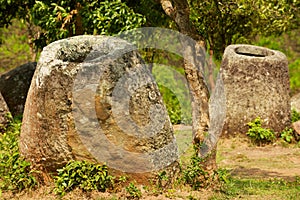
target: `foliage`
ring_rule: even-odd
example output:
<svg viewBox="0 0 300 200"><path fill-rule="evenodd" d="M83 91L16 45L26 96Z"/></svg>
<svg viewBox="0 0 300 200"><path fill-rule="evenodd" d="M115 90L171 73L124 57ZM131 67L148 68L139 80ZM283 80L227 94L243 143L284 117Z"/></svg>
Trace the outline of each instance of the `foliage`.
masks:
<svg viewBox="0 0 300 200"><path fill-rule="evenodd" d="M190 164L183 170L182 175L182 179L185 184L187 184L192 187L193 190L197 190L201 188L205 188L207 185L207 183L206 183L209 178L209 176L207 172L203 169L203 164L205 161L204 159L198 156L197 152L199 151L199 147L195 145L194 146L194 153L191 158L190 160Z"/></svg>
<svg viewBox="0 0 300 200"><path fill-rule="evenodd" d="M227 184L229 183L231 176L230 178L230 174L228 170L226 169L219 168L217 171L218 177L220 181L221 182Z"/></svg>
<svg viewBox="0 0 300 200"><path fill-rule="evenodd" d="M297 199L299 192L300 186L299 182L299 178L296 177L296 181L289 182L282 179L270 179L268 180L264 179L260 179L242 178L230 176L227 183L223 185L219 194L215 193L210 199L214 200L229 199L237 199L235 198L244 199L248 199L247 197L252 198L250 197L255 197L255 199Z"/></svg>
<svg viewBox="0 0 300 200"><path fill-rule="evenodd" d="M300 120L300 113L299 113L294 109L292 109L291 114L291 120L292 122L296 122Z"/></svg>
<svg viewBox="0 0 300 200"><path fill-rule="evenodd" d="M75 3L72 1L59 1L55 3L51 1L36 1L31 11L32 20L36 25L41 27L43 31L39 38L35 41L38 47L42 47L51 42L60 39L76 35L87 34L104 34L108 35L115 34L120 32L138 27L145 23L145 18L141 15L136 13L124 3L119 0L108 1L108 0L102 1L78 1Z"/></svg>
<svg viewBox="0 0 300 200"><path fill-rule="evenodd" d="M291 89L292 91L299 90L300 88L300 80L299 76L300 72L300 59L297 59L297 60L293 62L289 65L290 73L290 81Z"/></svg>
<svg viewBox="0 0 300 200"><path fill-rule="evenodd" d="M165 27L169 28L172 26L171 23L171 19L166 15L161 6L156 0L142 0L138 1L130 0L124 0L125 3L137 13L139 13L145 16L146 20L145 26L150 27Z"/></svg>
<svg viewBox="0 0 300 200"><path fill-rule="evenodd" d="M26 0L22 1L18 0L0 0L0 28L5 27L6 27L11 24L11 21L15 18L25 18L27 13L27 8L33 5L34 1L32 0Z"/></svg>
<svg viewBox="0 0 300 200"><path fill-rule="evenodd" d="M282 46L281 41L278 41L278 38L275 36L264 37L260 36L258 40L256 41L255 45L259 46L263 46L274 50L280 50L278 51L282 50Z"/></svg>
<svg viewBox="0 0 300 200"><path fill-rule="evenodd" d="M34 176L34 171L30 169L30 163L22 159L20 155L18 146L21 124L21 119L15 118L14 120L10 117L11 121L8 126L6 131L0 136L0 189L9 190L22 190L26 188L31 188L35 186L37 182Z"/></svg>
<svg viewBox="0 0 300 200"><path fill-rule="evenodd" d="M29 46L27 43L27 39L26 28L24 24L17 20L13 20L11 25L7 28L4 28L0 29L0 41L2 42L0 46L0 73L11 69L30 61L30 51Z"/></svg>
<svg viewBox="0 0 300 200"><path fill-rule="evenodd" d="M164 103L166 106L169 116L171 120L172 124L177 124L181 123L186 124L190 124L192 120L191 111L191 103L190 96L187 84L185 82L185 77L176 69L172 66L168 66L154 65L152 72L156 82L158 83L158 86L163 98Z"/></svg>
<svg viewBox="0 0 300 200"><path fill-rule="evenodd" d="M299 16L294 13L299 13L299 2L295 1L291 2L284 0L277 1L273 0L263 1L241 0L227 1L223 0L219 1L209 1L189 0L191 9L191 19L197 28L200 35L203 35L209 45L210 49L214 50L217 56L221 55L225 48L227 46L233 43L249 43L249 40L253 40L256 35L279 35L288 30L295 28L295 24L299 17Z"/></svg>
<svg viewBox="0 0 300 200"><path fill-rule="evenodd" d="M294 138L294 130L291 128L287 128L280 133L280 137L285 141L289 143L291 143Z"/></svg>
<svg viewBox="0 0 300 200"><path fill-rule="evenodd" d="M58 174L55 178L55 187L54 192L62 196L67 192L72 190L75 188L79 188L85 191L95 190L103 192L108 188L113 185L113 177L108 174L108 170L106 165L102 165L90 163L86 161L71 161L63 168L57 170Z"/></svg>
<svg viewBox="0 0 300 200"><path fill-rule="evenodd" d="M163 172L159 172L157 175L157 180L158 178L157 183L158 190L159 189L163 189L164 187L164 181L168 181L169 179L168 175L167 175L166 171L161 171Z"/></svg>
<svg viewBox="0 0 300 200"><path fill-rule="evenodd" d="M141 198L142 194L140 190L132 183L130 183L129 186L128 186L125 188L127 193L129 194L129 199L137 199Z"/></svg>
<svg viewBox="0 0 300 200"><path fill-rule="evenodd" d="M162 85L158 84L159 89L162 95L164 103L165 104L172 124L180 124L181 122L181 108L178 100L176 96L171 90L167 88Z"/></svg>
<svg viewBox="0 0 300 200"><path fill-rule="evenodd" d="M268 143L273 141L276 137L275 138L275 134L272 130L268 129L262 127L262 121L259 116L253 121L248 123L249 128L247 134L252 140L254 142L258 144Z"/></svg>
<svg viewBox="0 0 300 200"><path fill-rule="evenodd" d="M287 56L289 63L289 64L290 86L292 95L300 91L300 58L299 60L300 52L300 41L299 37L300 29L296 29L291 31L290 31L280 36L273 36L275 35L267 36L260 36L255 40L251 42L255 45L262 46L272 49L277 50L278 50L282 52Z"/></svg>

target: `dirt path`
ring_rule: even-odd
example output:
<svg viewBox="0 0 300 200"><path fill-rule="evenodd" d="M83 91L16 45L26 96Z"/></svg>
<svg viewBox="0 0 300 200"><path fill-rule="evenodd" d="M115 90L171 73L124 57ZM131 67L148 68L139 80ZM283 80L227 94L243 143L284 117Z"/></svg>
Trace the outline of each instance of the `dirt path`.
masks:
<svg viewBox="0 0 300 200"><path fill-rule="evenodd" d="M218 167L224 168L231 169L232 175L243 177L264 178L283 178L287 180L294 180L295 176L300 176L300 148L293 145L289 145L283 146L283 144L279 142L275 143L275 144L262 147L258 147L251 144L246 139L236 138L230 139L224 139L220 140L218 147Z"/></svg>
<svg viewBox="0 0 300 200"><path fill-rule="evenodd" d="M287 180L294 180L296 176L300 176L300 145L289 145L279 141L273 144L261 147L254 145L246 138L239 138L221 139L218 143L218 152L217 157L218 167L232 170L231 171L232 175L241 177L264 178L283 178ZM180 131L180 135L177 137L179 146L184 146L185 150L190 145L191 137L191 127L182 125L174 125L174 131Z"/></svg>

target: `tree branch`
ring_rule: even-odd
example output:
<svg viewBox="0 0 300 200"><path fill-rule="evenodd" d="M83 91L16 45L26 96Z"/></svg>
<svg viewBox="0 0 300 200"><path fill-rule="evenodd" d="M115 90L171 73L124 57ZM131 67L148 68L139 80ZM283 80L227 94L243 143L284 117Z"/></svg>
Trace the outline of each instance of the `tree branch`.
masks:
<svg viewBox="0 0 300 200"><path fill-rule="evenodd" d="M190 12L189 5L187 0L173 0L174 4L172 4L171 0L160 0L161 5L166 14L174 20L180 32L184 34L189 36L195 40L198 41L201 46L205 47L205 45L204 38L198 34L195 28L191 25L190 20Z"/></svg>
<svg viewBox="0 0 300 200"><path fill-rule="evenodd" d="M174 9L172 4L170 0L160 0L161 5L166 14L174 20L175 18L175 9Z"/></svg>

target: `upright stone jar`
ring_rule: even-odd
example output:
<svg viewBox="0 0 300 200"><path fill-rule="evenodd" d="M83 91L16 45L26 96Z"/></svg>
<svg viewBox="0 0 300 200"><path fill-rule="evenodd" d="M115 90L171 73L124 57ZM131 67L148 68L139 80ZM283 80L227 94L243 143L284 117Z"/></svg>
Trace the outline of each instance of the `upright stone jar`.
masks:
<svg viewBox="0 0 300 200"><path fill-rule="evenodd" d="M248 129L247 123L259 116L263 121L263 126L272 129L277 132L281 131L286 127L290 126L290 112L289 81L288 62L285 55L281 52L261 47L249 45L230 45L225 50L221 66L221 71L224 83L226 98L226 118L223 130L223 135L228 136L240 133L246 133Z"/></svg>
<svg viewBox="0 0 300 200"><path fill-rule="evenodd" d="M170 174L176 171L178 155L176 140L173 134L173 129L157 85L149 71L134 46L121 39L107 36L90 36L86 35L73 37L53 42L43 49L29 90L24 112L20 140L20 152L25 159L31 162L33 167L46 172L53 172L62 167L71 160L83 160L105 164L116 174L125 173L143 184L148 184L150 179L162 170Z"/></svg>

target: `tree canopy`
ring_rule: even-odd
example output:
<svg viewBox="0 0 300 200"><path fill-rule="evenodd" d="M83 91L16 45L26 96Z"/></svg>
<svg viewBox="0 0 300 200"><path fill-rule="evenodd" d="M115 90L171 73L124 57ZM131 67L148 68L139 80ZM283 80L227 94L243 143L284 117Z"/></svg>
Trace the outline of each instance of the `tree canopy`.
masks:
<svg viewBox="0 0 300 200"><path fill-rule="evenodd" d="M294 0L295 1L283 0L261 0L257 1L247 0L235 0L231 1L223 0L204 1L196 0L190 0L191 14L191 20L195 25L199 34L203 35L207 42L210 49L212 49L220 58L220 56L228 45L235 43L249 43L249 41L254 39L255 36L260 35L268 36L269 35L279 35L287 31L298 27L299 21L299 7L300 1Z"/></svg>
<svg viewBox="0 0 300 200"><path fill-rule="evenodd" d="M37 1L29 0L22 1L16 0L0 0L0 28L9 25L12 19L17 18L24 19L40 28L39 34L35 38L35 44L40 48L53 41L74 35L87 34L103 34L110 35L134 28L144 26L151 26L172 28L176 27L170 18L165 13L161 5L159 0L143 0L139 1L125 0L103 0L99 1L91 0L88 1L84 0ZM209 49L213 49L217 55L221 55L226 46L233 43L247 42L252 39L257 35L278 35L291 29L297 28L300 23L300 0L262 0L257 1L247 0L235 0L231 1L221 0L188 0L190 11L190 22L196 27L198 34L202 36L205 40Z"/></svg>
<svg viewBox="0 0 300 200"><path fill-rule="evenodd" d="M134 12L133 10L120 0L114 0L112 1L107 0L103 1L58 1L55 3L52 1L36 1L35 5L29 10L32 17L34 24L42 28L42 33L36 42L40 46L44 46L46 41L48 43L60 39L76 35L87 34L104 34L109 35L118 33L127 30L139 27L145 23L145 17L140 14Z"/></svg>
<svg viewBox="0 0 300 200"><path fill-rule="evenodd" d="M32 0L27 0L23 1L19 0L0 0L0 28L5 27L11 24L12 19L17 18L25 18L26 15L28 11L27 12L27 8L32 7L34 3L34 1Z"/></svg>

